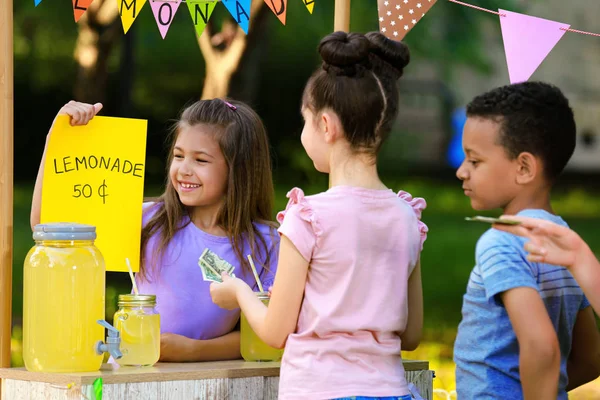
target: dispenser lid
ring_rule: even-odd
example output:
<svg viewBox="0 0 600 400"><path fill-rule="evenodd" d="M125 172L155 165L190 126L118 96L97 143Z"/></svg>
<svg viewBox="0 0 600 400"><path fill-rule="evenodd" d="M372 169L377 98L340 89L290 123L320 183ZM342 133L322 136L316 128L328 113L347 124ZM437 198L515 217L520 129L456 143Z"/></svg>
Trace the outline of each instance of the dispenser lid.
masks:
<svg viewBox="0 0 600 400"><path fill-rule="evenodd" d="M56 240L64 240L68 241L75 240L96 240L96 226L74 223L49 223L47 224L39 224L34 227L33 238L35 241Z"/></svg>

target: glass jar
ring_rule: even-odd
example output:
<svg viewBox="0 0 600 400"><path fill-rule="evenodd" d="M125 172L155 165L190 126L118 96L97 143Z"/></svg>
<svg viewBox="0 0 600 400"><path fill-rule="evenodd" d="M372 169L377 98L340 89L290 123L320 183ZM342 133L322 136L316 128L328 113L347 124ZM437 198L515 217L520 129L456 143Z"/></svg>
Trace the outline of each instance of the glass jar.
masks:
<svg viewBox="0 0 600 400"><path fill-rule="evenodd" d="M95 352L96 343L103 340L104 328L96 322L105 318L105 264L102 254L94 244L96 237L96 230L94 226L69 223L38 224L34 229L33 236L35 244L28 253L24 261L23 292L23 360L28 371L55 372L88 372L100 370L103 357Z"/></svg>
<svg viewBox="0 0 600 400"><path fill-rule="evenodd" d="M241 313L240 333L241 337L240 348L242 357L246 361L280 361L283 355L283 349L277 349L270 346L263 342L253 330L249 324L244 314ZM258 292L256 296L261 300L267 307L270 299L267 292Z"/></svg>
<svg viewBox="0 0 600 400"><path fill-rule="evenodd" d="M152 366L159 360L160 354L160 314L155 310L156 300L156 295L130 294L119 295L118 302L119 308L114 315L113 323L116 329L120 331L121 337L121 346L122 358L116 360L117 363L123 366Z"/></svg>

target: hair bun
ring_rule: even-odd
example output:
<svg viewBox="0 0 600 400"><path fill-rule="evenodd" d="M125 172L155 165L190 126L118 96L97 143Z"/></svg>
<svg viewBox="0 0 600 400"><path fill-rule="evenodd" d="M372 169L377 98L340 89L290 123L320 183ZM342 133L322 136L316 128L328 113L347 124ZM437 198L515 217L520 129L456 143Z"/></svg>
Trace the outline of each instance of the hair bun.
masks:
<svg viewBox="0 0 600 400"><path fill-rule="evenodd" d="M371 67L369 60L370 48L370 44L368 39L364 35L356 33L348 33L339 31L328 35L322 39L319 45L318 50L323 61L323 69L329 72L337 75L350 76L360 76L362 72Z"/></svg>
<svg viewBox="0 0 600 400"><path fill-rule="evenodd" d="M372 54L388 64L396 70L396 79L400 78L403 73L403 69L410 63L410 53L408 47L403 42L391 40L379 32L368 32L365 36L370 43Z"/></svg>

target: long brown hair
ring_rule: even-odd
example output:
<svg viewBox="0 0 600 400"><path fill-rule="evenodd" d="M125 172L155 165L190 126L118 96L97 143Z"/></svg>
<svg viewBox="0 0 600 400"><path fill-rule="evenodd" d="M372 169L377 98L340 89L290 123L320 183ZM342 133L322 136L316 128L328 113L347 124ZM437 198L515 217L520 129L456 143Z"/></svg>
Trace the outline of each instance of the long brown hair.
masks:
<svg viewBox="0 0 600 400"><path fill-rule="evenodd" d="M140 274L141 278L148 280L174 235L192 221L184 222L184 218L188 213L188 209L180 200L178 194L170 181L168 172L173 159L173 151L181 126L209 125L214 133L228 166L228 180L224 203L217 218L217 223L226 231L241 265L250 268L243 254L244 239L248 241L252 254L265 254L264 267L269 267L269 251L266 239L259 231L255 223L262 223L274 227L271 221L274 193L268 137L260 117L246 104L231 100L214 99L198 101L184 109L179 120L172 131L167 167L166 191L155 200L157 204L151 208L158 207L157 211L142 229L141 242L141 259ZM154 261L150 266L144 255L149 239L159 233L159 240L153 254Z"/></svg>

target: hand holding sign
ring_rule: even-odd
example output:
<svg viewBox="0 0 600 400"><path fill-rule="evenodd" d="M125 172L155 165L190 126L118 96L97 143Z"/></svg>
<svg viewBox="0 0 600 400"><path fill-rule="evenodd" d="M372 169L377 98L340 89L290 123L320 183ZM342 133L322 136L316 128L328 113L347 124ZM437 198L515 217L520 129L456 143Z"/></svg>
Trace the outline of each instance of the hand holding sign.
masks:
<svg viewBox="0 0 600 400"><path fill-rule="evenodd" d="M127 271L121 260L129 257L134 271L138 271L141 234L144 166L147 122L143 120L105 117L95 117L102 107L100 103L94 105L70 102L59 111L48 139L44 166L41 205L41 222L77 222L96 226L98 237L95 243L105 258L107 271Z"/></svg>
<svg viewBox="0 0 600 400"><path fill-rule="evenodd" d="M71 126L86 125L103 107L102 103L97 103L93 105L72 101L61 108L57 116L60 115L68 115L71 117L70 122Z"/></svg>

